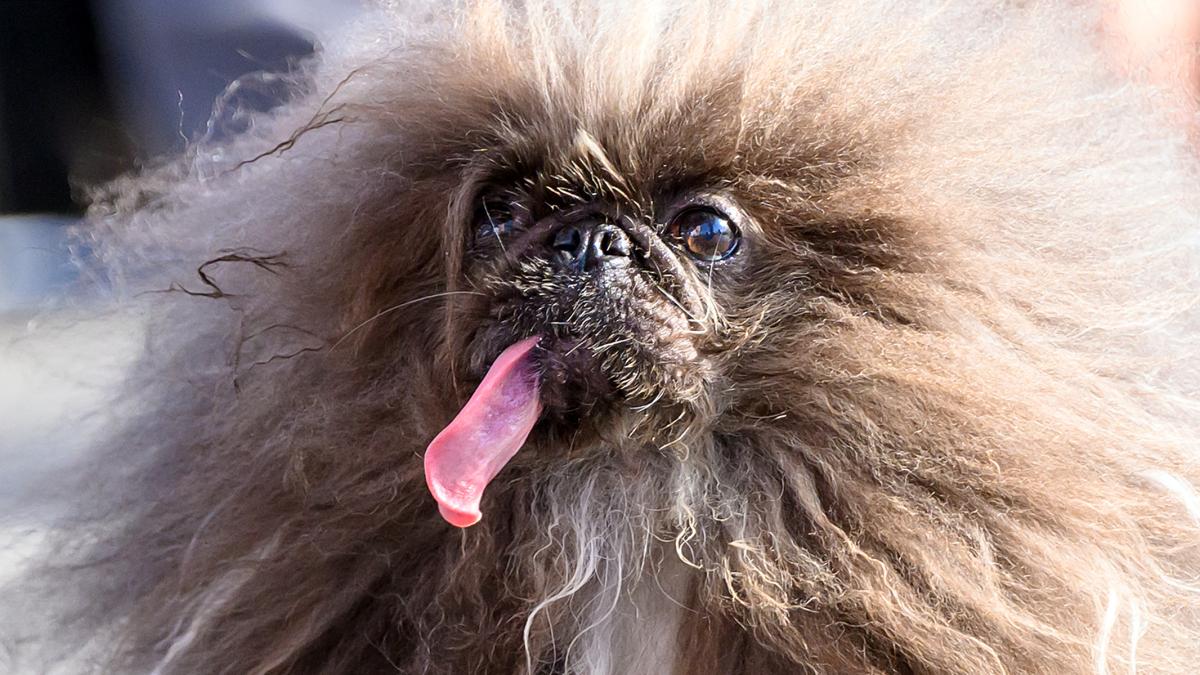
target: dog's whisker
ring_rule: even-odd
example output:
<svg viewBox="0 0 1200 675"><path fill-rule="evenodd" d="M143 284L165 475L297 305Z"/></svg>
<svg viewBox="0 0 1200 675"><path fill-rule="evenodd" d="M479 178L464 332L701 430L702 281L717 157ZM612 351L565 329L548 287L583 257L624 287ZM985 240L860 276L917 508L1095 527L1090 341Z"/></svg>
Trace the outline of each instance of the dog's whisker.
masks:
<svg viewBox="0 0 1200 675"><path fill-rule="evenodd" d="M475 291L447 291L428 295L406 301L380 311L371 317L361 322L345 333L329 347L327 351L333 351L355 333L364 327L390 313L420 303L449 296L464 295L471 295L482 296L486 294Z"/></svg>

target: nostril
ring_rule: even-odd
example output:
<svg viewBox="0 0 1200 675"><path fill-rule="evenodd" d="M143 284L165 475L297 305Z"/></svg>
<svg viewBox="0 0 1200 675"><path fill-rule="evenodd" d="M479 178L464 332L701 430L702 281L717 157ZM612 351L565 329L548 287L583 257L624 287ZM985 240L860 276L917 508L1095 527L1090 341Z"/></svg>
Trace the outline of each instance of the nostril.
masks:
<svg viewBox="0 0 1200 675"><path fill-rule="evenodd" d="M581 247L582 241L582 235L578 228L574 226L567 226L559 229L554 238L552 245L554 249L568 253L573 256L577 255Z"/></svg>
<svg viewBox="0 0 1200 675"><path fill-rule="evenodd" d="M621 256L628 257L630 254L630 244L628 239L620 229L610 226L600 232L599 249L602 254L610 256Z"/></svg>

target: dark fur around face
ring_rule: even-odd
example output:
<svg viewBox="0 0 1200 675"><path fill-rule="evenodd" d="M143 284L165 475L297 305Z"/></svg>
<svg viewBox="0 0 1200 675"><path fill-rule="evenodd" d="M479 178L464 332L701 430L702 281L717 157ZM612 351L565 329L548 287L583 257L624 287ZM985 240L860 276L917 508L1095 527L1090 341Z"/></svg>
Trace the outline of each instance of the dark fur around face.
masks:
<svg viewBox="0 0 1200 675"><path fill-rule="evenodd" d="M200 143L174 164L114 187L80 230L148 325L148 341L100 466L57 560L80 564L43 576L56 590L48 659L78 646L105 671L179 673L973 673L1194 672L1200 651L1197 287L1200 178L1193 154L1146 91L1111 74L1094 42L1093 17L1057 2L594 2L402 3L366 20L297 77L296 98L224 144ZM666 265L607 282L561 274L533 255L475 249L472 216L482 196L499 190L539 217L591 203L619 212L649 252L673 199L716 199L737 213L745 239L737 256L708 268L670 250L644 254ZM441 521L424 485L420 456L503 346L537 331L552 336L543 366L555 404L527 446L487 490L482 523L461 532Z"/></svg>

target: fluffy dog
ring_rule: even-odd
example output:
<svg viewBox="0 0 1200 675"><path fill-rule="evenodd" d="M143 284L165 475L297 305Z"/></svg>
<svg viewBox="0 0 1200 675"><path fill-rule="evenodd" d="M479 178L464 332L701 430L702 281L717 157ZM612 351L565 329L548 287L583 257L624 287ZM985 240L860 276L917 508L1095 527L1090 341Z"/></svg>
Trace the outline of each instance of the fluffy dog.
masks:
<svg viewBox="0 0 1200 675"><path fill-rule="evenodd" d="M68 535L88 534L65 582L57 571L58 642L93 645L105 670L166 673L975 673L1194 672L1200 653L1197 278L1200 165L1152 92L1115 76L1095 44L1095 16L1062 2L563 2L478 0L456 4L406 2L379 10L296 75L292 101L246 122L226 100L217 119L241 123L231 140L196 143L182 159L117 185L99 198L80 234L149 325L149 338L99 462Z"/></svg>

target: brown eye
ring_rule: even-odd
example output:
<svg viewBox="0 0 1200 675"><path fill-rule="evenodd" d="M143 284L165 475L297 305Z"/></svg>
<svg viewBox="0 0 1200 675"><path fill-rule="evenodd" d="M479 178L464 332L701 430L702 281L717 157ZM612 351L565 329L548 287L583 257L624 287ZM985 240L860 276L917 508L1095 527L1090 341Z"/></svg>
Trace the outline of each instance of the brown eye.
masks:
<svg viewBox="0 0 1200 675"><path fill-rule="evenodd" d="M684 211L675 216L669 224L667 230L668 236L698 260L706 262L715 262L729 257L737 250L740 237L737 229L727 217L717 211L707 208L692 208Z"/></svg>

